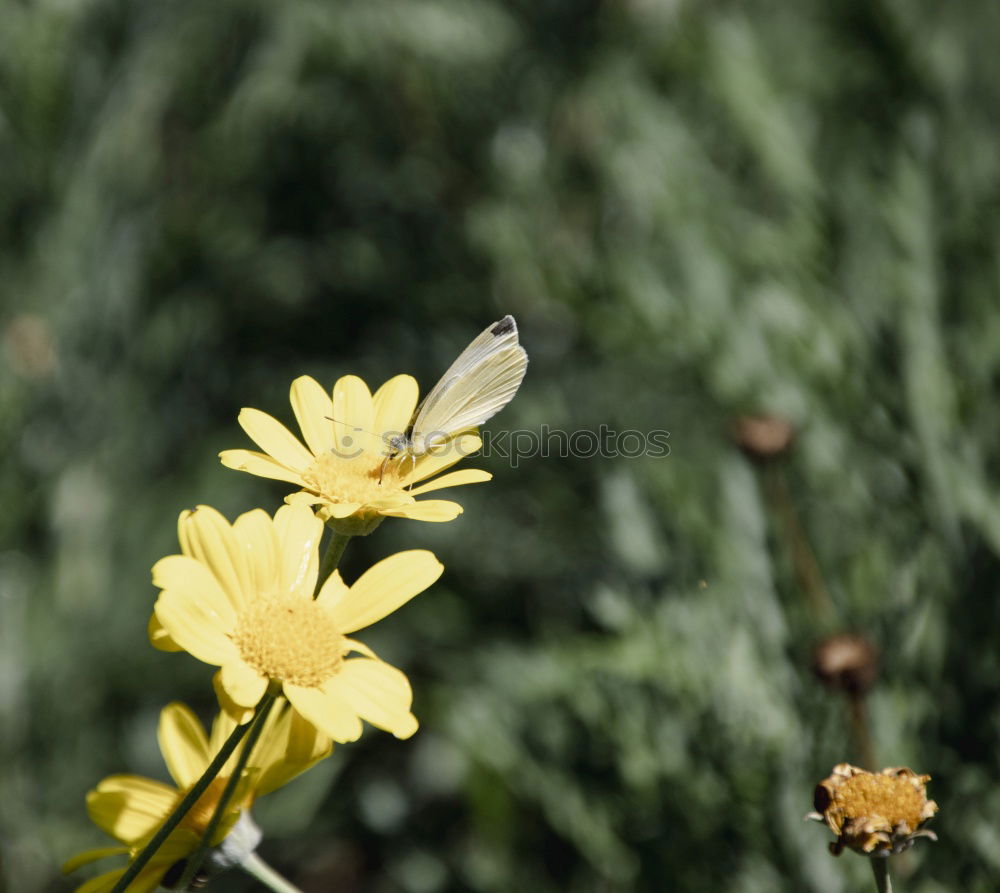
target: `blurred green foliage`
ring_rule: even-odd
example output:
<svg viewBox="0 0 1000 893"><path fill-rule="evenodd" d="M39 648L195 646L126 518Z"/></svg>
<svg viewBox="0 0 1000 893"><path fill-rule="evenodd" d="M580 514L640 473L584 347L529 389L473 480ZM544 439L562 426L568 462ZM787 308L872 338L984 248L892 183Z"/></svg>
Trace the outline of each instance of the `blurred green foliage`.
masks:
<svg viewBox="0 0 1000 893"><path fill-rule="evenodd" d="M391 521L347 550L347 578L398 548L431 547L447 566L441 583L380 626L369 644L412 676L422 731L406 744L374 731L260 807L264 856L307 891L849 891L871 884L863 859L827 855L827 830L803 822L815 783L853 752L846 703L810 675L811 648L829 631L862 629L883 649L882 673L868 704L878 762L931 773L940 840L893 862L902 891L990 891L1000 888L998 654L1000 246L1000 8L989 2L774 2L409 0L3 3L0 33L0 281L3 287L0 502L0 879L15 893L71 890L57 866L69 853L104 840L85 818L83 795L103 775L127 770L164 778L153 732L159 708L178 697L211 712L210 668L147 646L151 563L174 550L177 512L202 501L229 514L280 504L284 486L222 469L217 451L249 444L234 421L240 405L256 406L291 422L286 389L296 375L360 374L373 385L406 370L428 387L470 337L506 311L516 315L532 362L521 394L488 429L669 429L669 458L482 458L496 480L453 493L467 512L446 526ZM761 472L731 444L730 420L745 412L775 412L797 425L797 446L779 471ZM801 586L790 530L769 495L768 475L782 480L834 607L817 615ZM251 881L234 873L212 887L250 891Z"/></svg>

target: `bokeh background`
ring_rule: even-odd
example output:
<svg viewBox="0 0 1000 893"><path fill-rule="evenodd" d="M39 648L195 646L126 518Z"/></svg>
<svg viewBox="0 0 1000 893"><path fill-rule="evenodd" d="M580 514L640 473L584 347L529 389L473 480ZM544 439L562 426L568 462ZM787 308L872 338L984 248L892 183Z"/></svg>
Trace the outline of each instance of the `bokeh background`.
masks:
<svg viewBox="0 0 1000 893"><path fill-rule="evenodd" d="M235 422L240 406L255 406L292 423L286 390L296 375L360 374L373 385L405 370L428 388L470 338L506 312L516 315L531 362L522 391L489 430L669 430L669 457L482 457L495 481L452 492L467 511L450 525L390 521L346 552L346 577L400 548L431 547L447 567L440 584L375 629L367 641L413 678L421 733L405 744L375 731L259 806L263 856L309 893L481 891L844 891L870 888L865 860L826 853L829 831L803 820L815 785L840 760L864 761L848 700L813 676L813 647L831 632L862 631L883 654L866 713L875 762L931 773L940 843L922 842L894 867L898 889L923 893L999 889L1000 575L1000 117L1000 8L994 2L590 0L287 0L3 2L0 18L0 877L11 893L70 891L57 866L73 851L105 842L85 816L84 792L105 775L126 770L165 778L154 736L159 708L178 697L209 716L211 668L147 645L151 564L175 550L178 511L205 502L228 514L280 505L285 486L223 469L217 451L250 444ZM763 467L733 443L734 421L745 414L773 414L795 425L795 447ZM234 872L212 889L249 892L254 883Z"/></svg>

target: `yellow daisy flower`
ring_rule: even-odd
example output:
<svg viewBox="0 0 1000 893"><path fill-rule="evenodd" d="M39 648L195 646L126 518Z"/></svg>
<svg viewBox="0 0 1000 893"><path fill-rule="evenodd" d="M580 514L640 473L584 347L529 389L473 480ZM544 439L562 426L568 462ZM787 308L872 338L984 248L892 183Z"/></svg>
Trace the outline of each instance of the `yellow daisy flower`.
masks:
<svg viewBox="0 0 1000 893"><path fill-rule="evenodd" d="M87 850L67 861L63 867L64 874L111 854L127 854L133 860L205 771L235 728L235 722L223 711L215 718L209 738L193 713L184 704L172 703L161 712L158 734L161 753L176 786L134 775L117 775L106 778L87 794L87 810L93 822L123 845ZM225 839L244 811L258 797L275 790L331 753L333 743L281 700L273 707L212 843L215 847ZM238 746L214 781L129 886L130 893L145 893L156 890L171 867L195 851L235 766L241 750ZM128 865L90 879L78 887L76 893L105 893L112 889Z"/></svg>
<svg viewBox="0 0 1000 893"><path fill-rule="evenodd" d="M364 381L355 376L344 376L335 383L331 396L309 375L294 380L290 390L291 405L305 441L304 446L284 425L260 410L243 408L238 422L264 452L236 449L219 453L224 466L297 485L302 490L293 497L314 506L322 520L349 522L335 525L345 533L368 533L386 516L438 522L453 520L462 510L459 504L445 500L416 500L417 496L448 487L487 481L493 476L486 471L471 469L457 471L428 480L481 448L482 442L474 431L462 432L414 460L407 455L393 458L392 438L405 433L417 405L418 385L410 375L399 375L386 382L372 395Z"/></svg>
<svg viewBox="0 0 1000 893"><path fill-rule="evenodd" d="M403 739L415 733L418 724L411 712L412 692L406 676L348 635L381 619L432 584L444 569L431 552L424 550L403 551L377 563L348 588L335 571L313 599L318 573L318 547L324 525L306 505L285 505L271 518L260 509L241 515L233 525L207 505L180 514L179 537L183 554L162 558L153 568L153 583L161 589L150 630L153 644L170 650L183 649L204 662L221 667L217 683L240 708L254 707L271 682L280 683L284 694L300 714L338 742L358 739L363 719Z"/></svg>

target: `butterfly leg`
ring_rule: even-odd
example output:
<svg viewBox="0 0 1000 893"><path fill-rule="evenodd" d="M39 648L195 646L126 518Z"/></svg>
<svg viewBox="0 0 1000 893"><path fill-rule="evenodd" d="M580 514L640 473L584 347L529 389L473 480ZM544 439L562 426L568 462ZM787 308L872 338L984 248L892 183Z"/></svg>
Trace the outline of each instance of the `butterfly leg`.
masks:
<svg viewBox="0 0 1000 893"><path fill-rule="evenodd" d="M411 467L411 472L416 469L417 461L417 456L412 452L408 454L412 464ZM414 485L415 481L411 481L406 488L408 491L412 489Z"/></svg>

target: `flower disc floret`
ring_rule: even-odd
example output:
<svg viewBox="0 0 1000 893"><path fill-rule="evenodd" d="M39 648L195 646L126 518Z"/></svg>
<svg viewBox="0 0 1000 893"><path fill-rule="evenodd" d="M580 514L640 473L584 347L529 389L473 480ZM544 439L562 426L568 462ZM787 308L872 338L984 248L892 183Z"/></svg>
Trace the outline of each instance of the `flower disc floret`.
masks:
<svg viewBox="0 0 1000 893"><path fill-rule="evenodd" d="M262 676L306 687L318 687L336 673L342 662L348 646L346 638L338 631L328 613L314 600L297 596L286 595L261 598L250 603L238 616L233 638L243 661Z"/></svg>
<svg viewBox="0 0 1000 893"><path fill-rule="evenodd" d="M353 460L329 451L316 456L302 474L304 490L328 500L333 505L350 505L371 506L384 503L388 493L401 490L402 472L408 470L401 461L386 461L388 455L381 458L364 455Z"/></svg>

